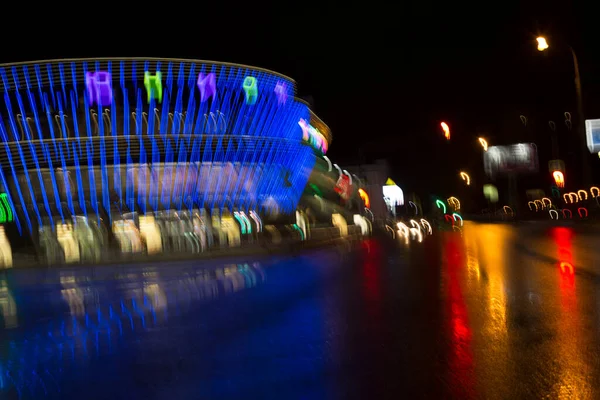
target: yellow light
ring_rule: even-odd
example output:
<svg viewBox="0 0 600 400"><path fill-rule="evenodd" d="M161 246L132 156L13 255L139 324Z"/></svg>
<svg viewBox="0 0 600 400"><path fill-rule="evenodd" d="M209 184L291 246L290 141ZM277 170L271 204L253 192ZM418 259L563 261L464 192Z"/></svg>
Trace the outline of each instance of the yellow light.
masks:
<svg viewBox="0 0 600 400"><path fill-rule="evenodd" d="M544 205L544 207L546 206L550 207L552 206L552 202L550 198L545 197L541 199Z"/></svg>
<svg viewBox="0 0 600 400"><path fill-rule="evenodd" d="M540 36L541 37L536 38L536 40L538 44L537 48L539 51L543 51L547 49L549 47L545 38Z"/></svg>
<svg viewBox="0 0 600 400"><path fill-rule="evenodd" d="M460 201L455 197L453 196L447 199L448 204L452 206L454 209L454 211L459 211L460 209Z"/></svg>
<svg viewBox="0 0 600 400"><path fill-rule="evenodd" d="M483 138L482 137L478 138L478 139L484 150L485 151L489 150L488 149L488 145L487 141Z"/></svg>
<svg viewBox="0 0 600 400"><path fill-rule="evenodd" d="M366 208L370 208L370 200L368 194L361 188L360 187L358 191L360 198L364 201L365 205Z"/></svg>
<svg viewBox="0 0 600 400"><path fill-rule="evenodd" d="M553 177L558 188L564 188L565 184L564 176L562 172L560 171L554 171L553 173Z"/></svg>
<svg viewBox="0 0 600 400"><path fill-rule="evenodd" d="M441 124L440 124L444 132L445 138L448 140L450 140L450 131L449 127L445 122L441 122Z"/></svg>
<svg viewBox="0 0 600 400"><path fill-rule="evenodd" d="M468 174L464 172L461 171L460 174L461 178L465 181L467 185L470 185L470 178Z"/></svg>

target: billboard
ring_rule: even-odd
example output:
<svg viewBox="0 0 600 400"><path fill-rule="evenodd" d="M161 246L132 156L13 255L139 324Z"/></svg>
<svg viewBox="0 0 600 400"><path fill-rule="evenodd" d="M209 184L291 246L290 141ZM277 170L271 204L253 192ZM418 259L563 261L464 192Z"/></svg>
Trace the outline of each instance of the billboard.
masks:
<svg viewBox="0 0 600 400"><path fill-rule="evenodd" d="M600 119L593 120L585 120L586 135L586 139L588 147L591 153L596 153L600 151Z"/></svg>
<svg viewBox="0 0 600 400"><path fill-rule="evenodd" d="M536 145L532 143L521 143L505 146L493 146L489 147L487 152L484 152L484 168L487 175L493 177L499 174L524 173L533 173L537 172L539 167L537 149Z"/></svg>

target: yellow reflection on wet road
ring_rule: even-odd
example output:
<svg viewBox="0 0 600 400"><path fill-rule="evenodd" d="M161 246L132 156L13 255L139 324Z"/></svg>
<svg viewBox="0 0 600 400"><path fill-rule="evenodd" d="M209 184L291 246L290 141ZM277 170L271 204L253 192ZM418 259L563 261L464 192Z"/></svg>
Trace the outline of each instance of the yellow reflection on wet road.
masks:
<svg viewBox="0 0 600 400"><path fill-rule="evenodd" d="M589 245L573 244L575 229L565 227L545 228L499 224L478 224L470 222L465 224L462 237L465 253L463 271L459 275L472 334L473 363L476 377L476 393L485 397L507 398L517 394L526 396L573 399L595 398L599 389L595 384L599 366L594 364L595 354L591 354L598 344L598 336L591 327L595 325L597 286L591 272L580 269L577 254L578 250L589 252ZM514 388L509 385L522 381L524 388Z"/></svg>
<svg viewBox="0 0 600 400"><path fill-rule="evenodd" d="M513 235L511 228L503 225L475 225L467 222L463 231L463 238L467 261L467 278L465 283L469 310L473 322L475 365L477 375L507 370L509 347L507 324L506 268L511 266L508 260L511 251L507 247ZM479 392L486 392L486 388L480 388ZM494 390L502 390L501 386Z"/></svg>

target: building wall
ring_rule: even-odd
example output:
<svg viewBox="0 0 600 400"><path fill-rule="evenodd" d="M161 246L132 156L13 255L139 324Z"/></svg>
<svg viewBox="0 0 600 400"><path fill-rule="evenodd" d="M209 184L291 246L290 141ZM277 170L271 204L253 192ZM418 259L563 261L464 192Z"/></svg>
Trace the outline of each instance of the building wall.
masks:
<svg viewBox="0 0 600 400"><path fill-rule="evenodd" d="M389 167L386 160L378 160L373 164L366 164L355 166L350 166L346 168L350 173L359 177L362 182L362 185L369 196L371 206L371 210L376 220L382 220L386 218L388 214L388 210L383 198L383 187L389 176Z"/></svg>

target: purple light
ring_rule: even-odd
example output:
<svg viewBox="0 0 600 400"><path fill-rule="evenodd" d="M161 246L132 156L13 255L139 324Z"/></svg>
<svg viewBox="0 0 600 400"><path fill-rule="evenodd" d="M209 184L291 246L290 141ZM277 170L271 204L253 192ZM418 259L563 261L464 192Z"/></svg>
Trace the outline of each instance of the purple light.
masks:
<svg viewBox="0 0 600 400"><path fill-rule="evenodd" d="M276 93L278 100L278 105L285 105L287 100L287 84L284 82L279 81L276 85L274 92Z"/></svg>
<svg viewBox="0 0 600 400"><path fill-rule="evenodd" d="M96 72L86 72L85 79L86 86L89 97L90 105L97 104L101 106L106 106L112 104L112 96L111 73L104 71L98 71Z"/></svg>
<svg viewBox="0 0 600 400"><path fill-rule="evenodd" d="M207 101L209 97L216 95L216 73L211 73L207 74L199 73L197 83L197 85L200 91L201 102Z"/></svg>

